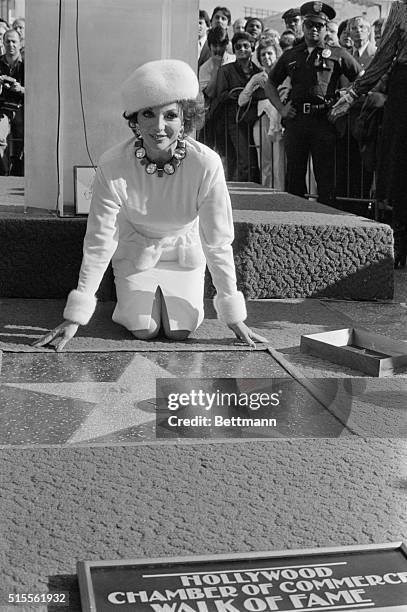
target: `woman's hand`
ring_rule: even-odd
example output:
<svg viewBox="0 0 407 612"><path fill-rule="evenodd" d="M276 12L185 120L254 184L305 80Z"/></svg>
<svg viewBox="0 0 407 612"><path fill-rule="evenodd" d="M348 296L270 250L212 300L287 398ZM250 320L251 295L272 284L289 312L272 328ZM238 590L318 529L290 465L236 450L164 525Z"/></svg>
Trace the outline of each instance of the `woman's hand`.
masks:
<svg viewBox="0 0 407 612"><path fill-rule="evenodd" d="M263 343L268 343L268 340L264 337L254 332L243 322L239 322L234 324L229 324L228 326L235 334L238 339L245 343L254 348L256 346L255 341Z"/></svg>
<svg viewBox="0 0 407 612"><path fill-rule="evenodd" d="M48 344L53 340L59 337L62 339L55 343L54 347L57 352L61 352L64 348L68 341L72 339L75 335L79 327L79 325L70 321L66 320L54 329L46 334L45 334L31 344L37 347L44 346Z"/></svg>
<svg viewBox="0 0 407 612"><path fill-rule="evenodd" d="M351 86L350 88L342 92L339 99L332 107L329 114L329 118L333 121L335 121L341 117L348 113L351 107L357 99L357 96Z"/></svg>
<svg viewBox="0 0 407 612"><path fill-rule="evenodd" d="M373 91L374 92L369 92L367 96L363 105L362 110L376 109L384 107L387 100L387 95L381 92Z"/></svg>
<svg viewBox="0 0 407 612"><path fill-rule="evenodd" d="M253 91L254 91L258 88L264 87L264 86L268 79L268 76L266 72L262 72L254 75L253 76L250 80L248 84L252 90Z"/></svg>
<svg viewBox="0 0 407 612"><path fill-rule="evenodd" d="M279 111L282 119L293 119L296 115L296 110L293 105L291 101L290 101L286 104L282 105L282 107Z"/></svg>

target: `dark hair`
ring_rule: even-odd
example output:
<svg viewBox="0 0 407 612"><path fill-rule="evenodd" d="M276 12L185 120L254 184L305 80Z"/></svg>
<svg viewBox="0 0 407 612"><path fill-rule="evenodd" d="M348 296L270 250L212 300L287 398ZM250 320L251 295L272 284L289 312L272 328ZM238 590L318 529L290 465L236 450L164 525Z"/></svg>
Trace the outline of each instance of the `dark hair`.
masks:
<svg viewBox="0 0 407 612"><path fill-rule="evenodd" d="M280 46L282 50L283 51L289 47L290 45L284 42L284 41L283 37L288 36L292 36L294 40L293 39L293 44L295 40L295 33L290 29L286 29L281 35L279 41Z"/></svg>
<svg viewBox="0 0 407 612"><path fill-rule="evenodd" d="M260 58L260 54L262 50L270 47L274 50L277 60L281 55L281 49L274 39L270 38L264 38L260 40L258 45L256 49L256 54L258 62L261 64Z"/></svg>
<svg viewBox="0 0 407 612"><path fill-rule="evenodd" d="M381 17L377 19L372 23L372 25L373 27L378 26L382 27L385 21L385 18Z"/></svg>
<svg viewBox="0 0 407 612"><path fill-rule="evenodd" d="M262 32L264 29L264 23L262 19L261 18L253 17L249 17L246 22L245 27L245 31L247 31L247 29L248 25L254 21L258 21L261 25Z"/></svg>
<svg viewBox="0 0 407 612"><path fill-rule="evenodd" d="M212 45L222 45L227 46L229 39L227 31L221 26L215 26L214 28L210 28L207 33L207 42L209 47Z"/></svg>
<svg viewBox="0 0 407 612"><path fill-rule="evenodd" d="M204 19L206 24L209 29L210 26L210 19L208 13L204 10L199 10L199 19Z"/></svg>
<svg viewBox="0 0 407 612"><path fill-rule="evenodd" d="M251 44L252 50L253 51L255 47L256 41L254 37L248 33L246 32L242 32L238 33L235 33L231 41L232 45L233 53L235 50L235 45L239 40L243 40L247 41Z"/></svg>
<svg viewBox="0 0 407 612"><path fill-rule="evenodd" d="M212 21L214 17L217 12L222 12L228 20L228 25L231 25L231 12L227 7L217 6L213 11L210 21L212 22Z"/></svg>
<svg viewBox="0 0 407 612"><path fill-rule="evenodd" d="M195 100L181 100L175 101L181 106L183 115L184 127L184 131L186 135L190 134L194 129L198 130L203 127L205 116L205 111L202 99L200 97ZM124 111L123 116L134 133L135 131L135 125L137 122L137 118L138 112L127 114Z"/></svg>
<svg viewBox="0 0 407 612"><path fill-rule="evenodd" d="M338 27L338 38L340 37L343 32L347 27L348 25L348 21L350 20L345 20L341 22Z"/></svg>
<svg viewBox="0 0 407 612"><path fill-rule="evenodd" d="M294 31L290 29L285 29L287 30L284 30L280 36L281 39L281 36L288 35L293 36L295 39L295 35Z"/></svg>

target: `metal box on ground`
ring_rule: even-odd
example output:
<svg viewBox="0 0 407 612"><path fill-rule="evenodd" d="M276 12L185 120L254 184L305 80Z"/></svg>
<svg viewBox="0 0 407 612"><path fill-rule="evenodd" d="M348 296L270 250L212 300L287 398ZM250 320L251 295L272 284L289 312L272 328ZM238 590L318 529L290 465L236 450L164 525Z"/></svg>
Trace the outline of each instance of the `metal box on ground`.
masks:
<svg viewBox="0 0 407 612"><path fill-rule="evenodd" d="M354 328L348 328L301 336L300 352L310 354L353 369L362 371L370 376L381 377L392 373L407 366L407 342L395 340L385 336Z"/></svg>

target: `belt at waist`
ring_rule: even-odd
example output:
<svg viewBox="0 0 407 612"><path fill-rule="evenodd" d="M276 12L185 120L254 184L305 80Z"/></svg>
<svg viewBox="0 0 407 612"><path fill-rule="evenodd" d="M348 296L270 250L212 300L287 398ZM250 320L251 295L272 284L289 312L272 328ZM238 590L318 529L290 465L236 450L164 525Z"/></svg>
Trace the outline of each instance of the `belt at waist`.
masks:
<svg viewBox="0 0 407 612"><path fill-rule="evenodd" d="M316 104L309 102L293 102L293 105L297 112L307 115L311 114L327 112L329 109L329 103L323 102Z"/></svg>

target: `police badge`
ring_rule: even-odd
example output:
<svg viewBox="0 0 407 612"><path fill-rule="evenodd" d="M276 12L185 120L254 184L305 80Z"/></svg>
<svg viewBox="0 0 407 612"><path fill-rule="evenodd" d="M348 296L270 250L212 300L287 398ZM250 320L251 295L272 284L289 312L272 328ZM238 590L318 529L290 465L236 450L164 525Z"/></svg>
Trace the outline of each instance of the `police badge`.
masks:
<svg viewBox="0 0 407 612"><path fill-rule="evenodd" d="M313 9L315 13L319 13L322 12L323 6L322 2L314 2L313 7Z"/></svg>
<svg viewBox="0 0 407 612"><path fill-rule="evenodd" d="M332 53L330 49L326 48L324 48L321 54L324 59L328 59L331 55Z"/></svg>

